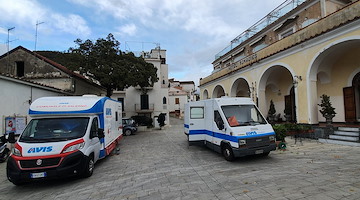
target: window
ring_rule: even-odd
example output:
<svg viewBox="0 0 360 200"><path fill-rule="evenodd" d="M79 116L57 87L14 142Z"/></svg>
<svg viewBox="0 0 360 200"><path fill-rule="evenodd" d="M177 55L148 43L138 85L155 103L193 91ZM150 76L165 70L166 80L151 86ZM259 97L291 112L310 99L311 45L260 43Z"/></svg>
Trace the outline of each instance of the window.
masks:
<svg viewBox="0 0 360 200"><path fill-rule="evenodd" d="M191 107L190 110L190 118L193 119L203 119L204 117L204 108L202 107Z"/></svg>
<svg viewBox="0 0 360 200"><path fill-rule="evenodd" d="M175 104L180 104L180 102L179 98L175 98Z"/></svg>
<svg viewBox="0 0 360 200"><path fill-rule="evenodd" d="M163 97L163 104L167 104L167 100L166 97Z"/></svg>
<svg viewBox="0 0 360 200"><path fill-rule="evenodd" d="M285 31L280 33L279 35L279 39L282 39L294 33L294 28L290 28L292 29L285 30Z"/></svg>
<svg viewBox="0 0 360 200"><path fill-rule="evenodd" d="M214 111L214 121L216 124L219 130L225 129L224 128L224 123L223 119L222 119L220 114L219 111Z"/></svg>
<svg viewBox="0 0 360 200"><path fill-rule="evenodd" d="M121 102L122 107L122 111L124 111L124 98L118 98L118 101Z"/></svg>
<svg viewBox="0 0 360 200"><path fill-rule="evenodd" d="M17 72L16 76L19 77L23 77L25 75L24 70L24 62L22 61L17 61L16 64L16 74Z"/></svg>
<svg viewBox="0 0 360 200"><path fill-rule="evenodd" d="M97 137L98 129L98 122L97 118L94 118L92 122L92 125L90 131L90 138L92 138Z"/></svg>
<svg viewBox="0 0 360 200"><path fill-rule="evenodd" d="M228 122L230 126L246 126L250 125L252 126L262 124L266 124L266 122L260 113L255 106L251 105L232 105L228 106L222 106L222 109Z"/></svg>

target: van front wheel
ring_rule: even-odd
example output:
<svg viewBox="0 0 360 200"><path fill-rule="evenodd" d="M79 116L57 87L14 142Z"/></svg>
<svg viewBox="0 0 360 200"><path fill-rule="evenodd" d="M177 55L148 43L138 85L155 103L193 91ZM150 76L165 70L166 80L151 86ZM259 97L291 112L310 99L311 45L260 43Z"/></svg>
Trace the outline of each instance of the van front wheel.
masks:
<svg viewBox="0 0 360 200"><path fill-rule="evenodd" d="M222 148L222 153L224 157L227 161L233 161L235 157L234 158L234 154L230 145L229 144L225 144Z"/></svg>
<svg viewBox="0 0 360 200"><path fill-rule="evenodd" d="M86 157L86 162L85 169L83 173L83 177L88 178L86 177L90 177L93 173L94 169L94 163L95 165L93 157L91 155L88 157Z"/></svg>

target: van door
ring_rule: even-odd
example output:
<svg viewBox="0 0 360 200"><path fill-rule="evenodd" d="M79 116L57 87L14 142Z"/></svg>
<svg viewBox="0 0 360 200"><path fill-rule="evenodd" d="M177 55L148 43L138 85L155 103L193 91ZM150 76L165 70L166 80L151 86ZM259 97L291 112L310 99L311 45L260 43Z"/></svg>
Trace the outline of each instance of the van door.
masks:
<svg viewBox="0 0 360 200"><path fill-rule="evenodd" d="M92 151L89 153L94 152L94 159L95 163L99 158L100 156L100 152L101 146L100 141L98 135L98 130L99 128L98 123L99 125L98 118L97 117L93 118L90 130L90 136L89 134L90 140L90 148L92 148Z"/></svg>
<svg viewBox="0 0 360 200"><path fill-rule="evenodd" d="M205 107L203 102L197 102L194 104L190 104L189 107L188 124L185 124L185 128L188 128L188 140L189 142L204 141L206 136L207 132L205 128L206 127L205 120Z"/></svg>
<svg viewBox="0 0 360 200"><path fill-rule="evenodd" d="M213 118L212 123L212 131L211 144L212 142L215 146L213 147L220 146L222 138L224 138L224 134L226 134L225 123L218 110L214 110Z"/></svg>

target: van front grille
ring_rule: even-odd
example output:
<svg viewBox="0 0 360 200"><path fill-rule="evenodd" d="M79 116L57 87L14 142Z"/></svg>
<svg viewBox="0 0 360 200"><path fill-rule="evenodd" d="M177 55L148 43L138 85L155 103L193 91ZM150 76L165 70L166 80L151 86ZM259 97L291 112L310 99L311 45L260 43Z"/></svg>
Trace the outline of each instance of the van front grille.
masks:
<svg viewBox="0 0 360 200"><path fill-rule="evenodd" d="M55 158L40 159L26 160L20 160L20 166L25 169L35 168L39 168L55 166L59 165L59 163L61 159L61 157L57 157Z"/></svg>

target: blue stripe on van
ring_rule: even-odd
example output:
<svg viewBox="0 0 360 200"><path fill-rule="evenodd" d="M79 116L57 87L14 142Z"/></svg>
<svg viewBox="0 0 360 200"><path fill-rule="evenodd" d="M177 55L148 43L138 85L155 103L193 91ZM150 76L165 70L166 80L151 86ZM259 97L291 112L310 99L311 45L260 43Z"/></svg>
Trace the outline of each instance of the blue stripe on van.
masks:
<svg viewBox="0 0 360 200"><path fill-rule="evenodd" d="M257 137L268 136L275 135L275 132L271 132L262 134L251 135L247 136L233 136L221 133L214 132L207 130L190 130L189 133L189 135L198 135L203 134L207 135L221 139L234 142L238 142L239 139L245 139Z"/></svg>

